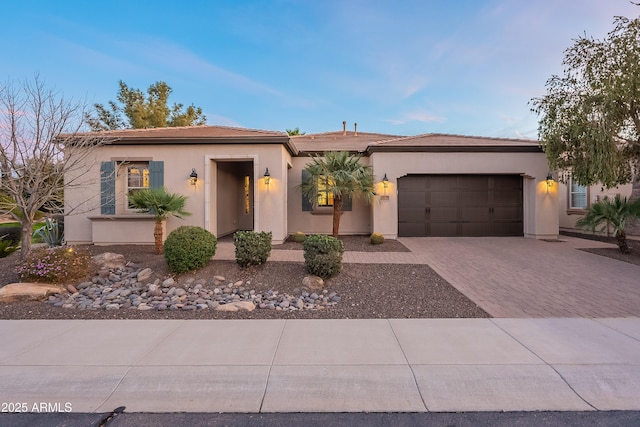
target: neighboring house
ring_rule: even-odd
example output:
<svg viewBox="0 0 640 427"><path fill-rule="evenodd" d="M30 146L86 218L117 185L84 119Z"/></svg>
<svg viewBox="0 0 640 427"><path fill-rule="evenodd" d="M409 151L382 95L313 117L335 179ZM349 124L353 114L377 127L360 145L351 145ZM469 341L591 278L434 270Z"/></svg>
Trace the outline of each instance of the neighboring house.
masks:
<svg viewBox="0 0 640 427"><path fill-rule="evenodd" d="M374 231L383 233L388 238L407 236L521 236L537 238L556 238L559 227L558 185L547 185L548 165L537 141L435 134L405 137L343 130L335 132L289 137L286 133L216 126L200 126L103 132L111 141L95 150L95 164L87 165L86 184L83 188L64 191L68 208L79 205L75 212L68 209L65 221L66 240L70 243L116 244L153 242L153 220L147 215L137 213L128 207L127 195L142 188L165 186L171 191L188 196L186 210L193 214L185 219L170 218L165 226L168 232L182 225L199 225L220 237L238 230L272 231L275 244L297 231L329 234L331 230L332 197L321 193L316 200L306 200L297 188L304 178L303 170L310 156L333 150L345 150L362 155L362 162L373 166L377 195L371 205L357 198L345 203L340 229L342 234L368 234ZM193 172L197 173L197 181L190 179Z"/></svg>

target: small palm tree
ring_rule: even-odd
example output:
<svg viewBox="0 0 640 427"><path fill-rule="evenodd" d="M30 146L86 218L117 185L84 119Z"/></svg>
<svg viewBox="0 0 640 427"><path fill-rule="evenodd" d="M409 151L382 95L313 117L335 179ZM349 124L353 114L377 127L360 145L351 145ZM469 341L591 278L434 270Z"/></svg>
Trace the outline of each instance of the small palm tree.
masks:
<svg viewBox="0 0 640 427"><path fill-rule="evenodd" d="M310 177L299 186L303 195L312 201L317 201L322 194L333 197L333 222L332 235L337 238L339 234L340 219L342 213L343 203L346 198L351 198L355 195L360 196L369 202L375 197L373 172L371 167L360 163L360 156L351 155L345 151L339 152L325 152L323 157L313 157L311 162L306 165L305 169Z"/></svg>
<svg viewBox="0 0 640 427"><path fill-rule="evenodd" d="M186 203L187 197L181 195L169 193L164 187L159 188L141 190L134 193L129 197L129 201L132 207L143 213L148 213L154 216L156 221L154 229L155 247L156 254L162 253L163 249L163 238L162 221L166 220L170 215L179 218L191 215L190 213L185 211L184 207Z"/></svg>
<svg viewBox="0 0 640 427"><path fill-rule="evenodd" d="M635 217L640 217L640 199L631 202L625 197L621 197L618 193L613 200L606 196L600 201L593 204L589 207L584 217L578 220L576 224L578 227L600 232L609 231L611 226L613 229L613 236L617 239L617 243L621 252L628 255L630 252L626 239L625 227L628 219Z"/></svg>

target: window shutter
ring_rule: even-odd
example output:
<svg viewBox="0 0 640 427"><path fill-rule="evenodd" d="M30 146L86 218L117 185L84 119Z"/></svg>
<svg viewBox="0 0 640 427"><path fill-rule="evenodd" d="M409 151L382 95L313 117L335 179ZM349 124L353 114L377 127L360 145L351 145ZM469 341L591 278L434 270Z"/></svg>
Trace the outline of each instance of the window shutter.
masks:
<svg viewBox="0 0 640 427"><path fill-rule="evenodd" d="M115 162L101 162L100 173L100 192L101 214L104 215L115 215Z"/></svg>
<svg viewBox="0 0 640 427"><path fill-rule="evenodd" d="M344 197L343 202L342 211L344 212L348 211L352 211L352 197L348 196L346 197Z"/></svg>
<svg viewBox="0 0 640 427"><path fill-rule="evenodd" d="M159 188L164 186L164 161L149 161L149 180L150 188Z"/></svg>
<svg viewBox="0 0 640 427"><path fill-rule="evenodd" d="M313 204L311 200L309 200L303 193L302 198L302 211L312 211L313 209ZM310 175L307 170L302 169L302 183L306 182L310 179Z"/></svg>

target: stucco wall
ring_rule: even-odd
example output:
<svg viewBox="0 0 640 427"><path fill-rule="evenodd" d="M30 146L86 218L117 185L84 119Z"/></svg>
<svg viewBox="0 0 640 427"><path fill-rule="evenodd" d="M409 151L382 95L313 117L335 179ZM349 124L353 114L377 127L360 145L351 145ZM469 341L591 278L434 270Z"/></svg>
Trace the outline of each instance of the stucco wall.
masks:
<svg viewBox="0 0 640 427"><path fill-rule="evenodd" d="M559 205L559 220L560 228L565 229L575 229L575 222L583 216L573 210L574 211L569 210L569 191L568 186L563 182L558 183ZM617 194L628 197L631 195L632 187L631 183L608 189L604 188L600 185L593 185L588 188L588 199L590 204L606 196L613 197Z"/></svg>
<svg viewBox="0 0 640 427"><path fill-rule="evenodd" d="M105 146L97 149L95 161L82 176L83 187L65 190L66 211L65 226L66 239L70 243L94 242L91 217L100 217L100 161L151 160L164 162L164 185L171 191L188 197L186 208L192 215L183 219L169 218L166 225L167 233L182 225L193 225L202 226L217 235L217 207L224 209L224 203L218 203L216 179L217 161L240 160L253 162L253 187L254 229L258 231L273 231L274 244L285 239L287 231L281 216L287 214L283 209L272 211L270 206L285 206L287 182L286 168L291 156L280 144L264 145L217 144L213 145L130 145ZM116 220L121 212L117 211L112 227L127 227L126 231L112 234L113 241L100 243L123 243L146 241L142 236L147 231ZM271 170L273 184L267 189L262 182L265 167ZM193 167L199 175L197 185L191 185L188 178ZM115 197L120 201L124 196L124 188L120 187ZM74 214L71 209L80 206Z"/></svg>
<svg viewBox="0 0 640 427"><path fill-rule="evenodd" d="M380 232L389 238L396 238L398 233L397 179L408 174L517 174L523 176L523 207L524 233L526 237L547 238L557 237L558 231L558 201L557 186L548 190L545 181L549 169L543 153L441 153L417 152L405 153L374 152L370 158L377 179L378 193L383 194L381 178L386 173L389 180L389 185L387 190L388 200L378 196L373 206L373 231Z"/></svg>
<svg viewBox="0 0 640 427"><path fill-rule="evenodd" d="M289 235L299 231L309 234L332 234L332 208L328 207L309 212L302 211L302 196L300 190L296 187L300 185L302 180L302 170L310 161L310 157L294 157L292 167L289 171L288 198L287 208L288 212L288 229ZM369 234L371 230L371 205L359 198L355 198L352 203L352 211L343 212L340 224L340 234L348 235L359 234ZM369 158L364 157L360 160L364 164L369 164Z"/></svg>

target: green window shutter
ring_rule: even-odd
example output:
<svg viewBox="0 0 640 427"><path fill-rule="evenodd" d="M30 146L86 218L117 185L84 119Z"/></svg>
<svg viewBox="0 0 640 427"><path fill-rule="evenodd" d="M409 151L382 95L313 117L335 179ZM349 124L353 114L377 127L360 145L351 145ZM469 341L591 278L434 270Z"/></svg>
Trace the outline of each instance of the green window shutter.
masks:
<svg viewBox="0 0 640 427"><path fill-rule="evenodd" d="M149 183L151 188L159 188L164 186L164 161L149 161Z"/></svg>
<svg viewBox="0 0 640 427"><path fill-rule="evenodd" d="M303 193L302 198L302 211L312 211L313 209L313 204L311 200L309 200ZM302 181L303 183L309 180L310 179L310 175L307 170L302 169Z"/></svg>
<svg viewBox="0 0 640 427"><path fill-rule="evenodd" d="M101 214L104 215L115 215L115 162L101 162L100 173L100 192Z"/></svg>
<svg viewBox="0 0 640 427"><path fill-rule="evenodd" d="M348 211L352 211L352 197L351 197L348 196L343 199L343 203L342 210L344 212Z"/></svg>

